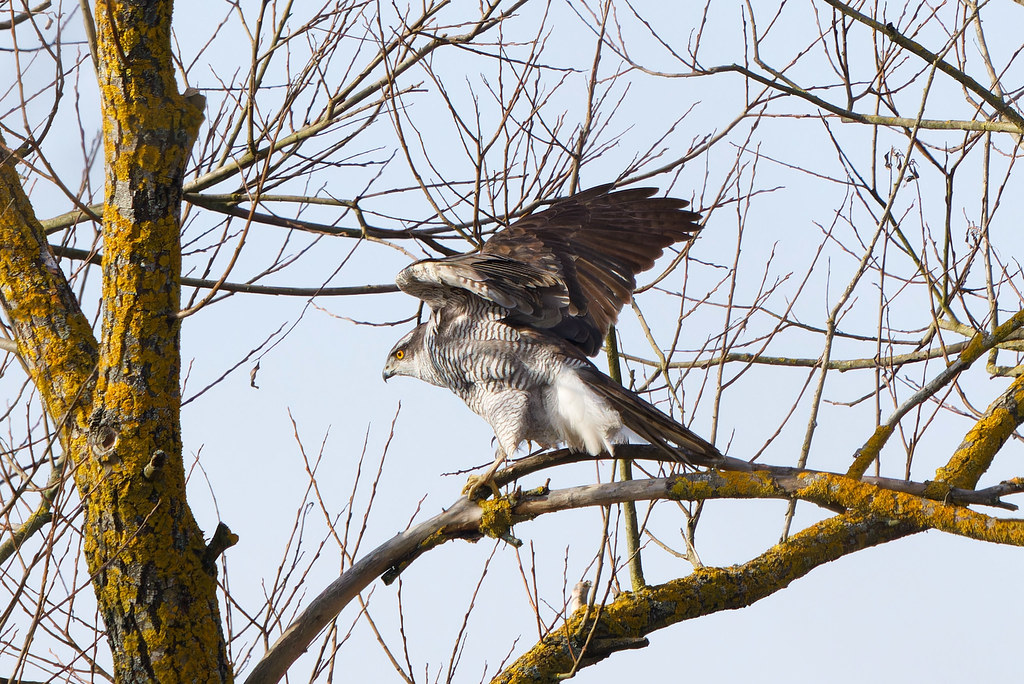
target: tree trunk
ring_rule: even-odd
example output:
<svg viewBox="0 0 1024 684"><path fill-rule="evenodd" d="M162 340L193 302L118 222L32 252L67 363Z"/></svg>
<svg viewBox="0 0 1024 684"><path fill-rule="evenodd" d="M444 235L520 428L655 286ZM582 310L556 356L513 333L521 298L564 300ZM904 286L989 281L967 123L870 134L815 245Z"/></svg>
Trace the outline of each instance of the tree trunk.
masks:
<svg viewBox="0 0 1024 684"><path fill-rule="evenodd" d="M103 215L103 310L99 345L47 246L46 239L21 186L10 156L0 164L0 302L9 317L21 359L60 431L61 446L74 460L76 485L85 506L85 553L111 648L117 681L204 682L231 681L216 592L215 567L186 500L180 421L179 285L181 256L179 223L184 169L202 121L203 98L178 94L170 48L171 2L101 0L96 4L97 51L106 162L106 185Z"/></svg>

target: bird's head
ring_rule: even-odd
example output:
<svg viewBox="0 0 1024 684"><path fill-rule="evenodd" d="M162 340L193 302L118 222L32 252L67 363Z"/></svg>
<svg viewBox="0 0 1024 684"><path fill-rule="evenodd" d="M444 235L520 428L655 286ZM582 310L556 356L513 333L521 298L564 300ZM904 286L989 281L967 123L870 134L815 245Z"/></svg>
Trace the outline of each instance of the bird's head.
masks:
<svg viewBox="0 0 1024 684"><path fill-rule="evenodd" d="M393 376L398 375L421 377L420 366L420 361L422 357L424 325L419 325L398 341L388 354L382 373L383 380L386 381Z"/></svg>

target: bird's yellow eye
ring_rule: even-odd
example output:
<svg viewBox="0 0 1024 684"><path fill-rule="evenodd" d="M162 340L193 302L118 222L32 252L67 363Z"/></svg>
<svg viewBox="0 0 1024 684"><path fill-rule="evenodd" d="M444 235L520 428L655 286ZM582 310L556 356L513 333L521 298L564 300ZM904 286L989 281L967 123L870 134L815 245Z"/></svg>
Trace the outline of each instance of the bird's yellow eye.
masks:
<svg viewBox="0 0 1024 684"><path fill-rule="evenodd" d="M395 357L397 360L401 360L404 358L405 354L404 350L397 350L395 353Z"/></svg>

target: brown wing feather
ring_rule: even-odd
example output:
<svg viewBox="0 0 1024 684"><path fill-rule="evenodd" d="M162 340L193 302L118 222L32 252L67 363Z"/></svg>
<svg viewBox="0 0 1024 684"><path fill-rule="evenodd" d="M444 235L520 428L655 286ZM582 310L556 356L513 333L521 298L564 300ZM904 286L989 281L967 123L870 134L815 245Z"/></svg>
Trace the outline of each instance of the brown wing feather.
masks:
<svg viewBox="0 0 1024 684"><path fill-rule="evenodd" d="M588 355L595 354L622 307L629 301L636 284L635 275L650 268L666 247L676 242L692 239L698 229L699 213L685 210L689 203L680 199L651 197L655 188L641 188L612 192L611 185L591 189L557 202L545 210L528 215L496 234L483 246L481 253L499 254L514 260L534 264L557 273L564 286L569 305L559 312L559 321L550 330L570 341ZM508 320L525 325L537 325L530 315L518 319L514 313Z"/></svg>
<svg viewBox="0 0 1024 684"><path fill-rule="evenodd" d="M399 287L437 310L466 301L467 294L485 299L510 311L506 319L511 324L548 331L568 341L589 356L595 354L622 307L629 301L636 284L635 275L650 268L668 245L691 239L698 230L699 214L684 209L689 203L680 199L652 197L653 187L614 191L606 184L557 201L546 209L528 215L492 236L478 253L418 261L402 271L395 280Z"/></svg>
<svg viewBox="0 0 1024 684"><path fill-rule="evenodd" d="M535 264L480 252L441 259L428 259L419 261L402 270L395 279L401 290L422 300L436 311L465 300L467 293L492 302L511 311L535 318L541 324L554 325L561 319L557 312L568 306L568 300L557 274L539 267Z"/></svg>

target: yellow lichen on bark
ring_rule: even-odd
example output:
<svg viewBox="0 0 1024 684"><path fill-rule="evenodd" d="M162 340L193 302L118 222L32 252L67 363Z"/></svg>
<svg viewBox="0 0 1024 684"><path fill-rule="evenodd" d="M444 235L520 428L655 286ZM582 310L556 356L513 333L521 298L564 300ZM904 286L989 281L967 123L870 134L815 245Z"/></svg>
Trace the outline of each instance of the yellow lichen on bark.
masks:
<svg viewBox="0 0 1024 684"><path fill-rule="evenodd" d="M117 676L165 682L228 681L231 677L221 627L213 570L204 565L206 545L187 504L181 451L179 321L181 184L190 150L203 117L200 107L177 92L170 49L171 2L136 2L129 0L100 0L96 7L97 47L106 164L101 335L96 399L89 417L89 448L75 474L86 505L85 549L112 650Z"/></svg>
<svg viewBox="0 0 1024 684"><path fill-rule="evenodd" d="M481 501L479 505L482 511L479 528L482 533L492 538L501 539L505 538L510 534L513 523L513 508L516 502L514 495L509 495Z"/></svg>
<svg viewBox="0 0 1024 684"><path fill-rule="evenodd" d="M0 260L0 304L4 309L19 349L19 354L29 370L47 409L60 425L76 401L78 408L87 405L91 397L89 384L98 359L97 343L89 325L47 246L45 234L21 185L12 156L0 159ZM68 416L69 426L76 424L75 416Z"/></svg>
<svg viewBox="0 0 1024 684"><path fill-rule="evenodd" d="M178 392L175 355L149 350L134 356L117 343L104 346L102 367L109 371L110 360L119 355L131 365L174 379L172 386L135 386L127 382L104 382L101 394L93 386L100 351L92 331L46 245L45 236L22 189L11 158L0 161L0 282L0 299L25 365L55 423L62 425L61 446L76 461L75 480L86 506L86 555L107 626L119 680L144 677L163 682L191 682L229 679L213 578L201 562L205 548L202 536L184 505L184 469L164 466L151 483L141 472L157 441L167 447L167 440L156 440L152 433L168 423L151 413L154 408L177 421ZM139 302L130 295L134 285L121 280L107 301L116 315L119 301L126 308L136 308ZM155 318L176 346L176 325L165 303ZM126 327L123 339L139 338L146 326ZM137 416L137 420L103 421L113 406L119 416ZM177 221L163 221L163 233L177 232ZM173 430L172 448L180 455L180 436ZM167 265L176 261L165 259L162 280L168 282ZM124 629L123 622L131 614L134 629ZM176 582L154 581L170 574ZM159 282L162 276L147 275L150 282ZM176 290L176 270L169 286Z"/></svg>
<svg viewBox="0 0 1024 684"><path fill-rule="evenodd" d="M951 488L944 483L942 488L928 491L926 497L885 488L843 475L819 472L797 472L784 476L776 476L769 472L723 472L702 473L678 479L669 487L669 498L692 501L725 498L760 499L781 498L795 498L832 509L856 511L886 519L901 521L915 525L919 529L931 528L988 542L1024 546L1024 521L993 518L956 504L943 503L943 497Z"/></svg>
<svg viewBox="0 0 1024 684"><path fill-rule="evenodd" d="M967 368L989 350L993 348L1024 325L1024 310L1020 310L989 334L978 332L970 339L961 351L955 362L951 363L949 370L956 366L958 372ZM878 426L865 444L858 452L854 461L846 472L849 477L861 477L873 461L878 458L879 453L893 432L895 424L884 424ZM963 474L967 481L975 475L975 483L985 469L979 471L975 468L971 474ZM966 462L961 458L961 464Z"/></svg>
<svg viewBox="0 0 1024 684"><path fill-rule="evenodd" d="M837 506L887 519L910 523L921 529L931 528L983 541L1020 546L1024 546L1024 521L989 517L962 506L948 504L902 492L884 489L851 478L825 473L806 473L798 476L803 486L795 493L798 498L827 506Z"/></svg>
<svg viewBox="0 0 1024 684"><path fill-rule="evenodd" d="M952 487L967 488L975 487L981 476L989 467L995 455L1024 419L1024 376L1017 378L1001 396L991 405L983 416L970 430L947 464L936 471L936 479Z"/></svg>
<svg viewBox="0 0 1024 684"><path fill-rule="evenodd" d="M780 589L824 563L871 546L931 528L989 542L1024 546L1024 521L993 518L960 506L888 489L858 479L832 473L796 472L789 473L712 471L680 477L668 486L668 497L683 500L701 500L715 498L795 498L847 511L812 525L743 565L720 568L700 567L685 577L639 591L620 594L614 601L589 612L576 611L562 627L545 637L493 681L506 683L557 682L560 675L574 670L581 656L592 661L608 654L600 649L616 650L615 644L627 644L674 623L719 611L744 607Z"/></svg>
<svg viewBox="0 0 1024 684"><path fill-rule="evenodd" d="M986 335L980 332L974 335L967 345L962 350L958 358L961 362L972 363L995 344L1005 339L1024 324L1024 310L1020 310L1003 323L996 327L990 335Z"/></svg>
<svg viewBox="0 0 1024 684"><path fill-rule="evenodd" d="M0 307L5 313L22 362L58 430L57 434L64 453L79 462L87 449L88 418L92 401L98 355L98 346L90 326L47 245L46 237L20 182L13 157L0 158L0 257Z"/></svg>
<svg viewBox="0 0 1024 684"><path fill-rule="evenodd" d="M886 520L857 513L851 513L832 517L811 526L743 565L720 568L700 568L687 576L637 592L623 592L612 602L590 613L591 619L598 621L590 643L600 643L603 638L641 637L673 624L722 610L742 608L783 588L820 565L855 551L913 533L915 527L902 523L891 524ZM505 684L552 683L559 681L559 675L571 671L580 655L594 624L583 624L584 612L578 611L561 627L548 635L492 681Z"/></svg>
<svg viewBox="0 0 1024 684"><path fill-rule="evenodd" d="M855 478L860 478L866 471L870 464L878 458L881 450L893 432L893 426L889 425L879 425L865 444L858 452L856 458L847 471L847 476Z"/></svg>
<svg viewBox="0 0 1024 684"><path fill-rule="evenodd" d="M547 636L493 681L507 683L559 681L561 674L575 671L582 659L595 660L607 655L600 644L629 643L669 624L722 610L744 607L784 587L817 566L866 547L930 528L988 542L1024 546L1024 520L995 518L959 505L945 503L943 499L954 488L973 489L999 449L1024 419L1024 376L1017 378L971 430L924 496L889 489L859 480L893 432L892 425L879 425L857 455L846 476L820 472L706 472L679 478L668 486L669 499L694 500L717 498L796 498L846 512L811 526L744 565L722 568L699 568L686 577L634 593L624 592L613 602L590 612L578 611L559 629ZM1020 312L987 337L979 335L960 357L960 362L973 362L996 340L1004 338L1024 323L1024 312Z"/></svg>
<svg viewBox="0 0 1024 684"><path fill-rule="evenodd" d="M766 499L775 498L786 498L788 494L780 488L768 472L709 471L678 479L669 487L669 496L678 500L694 501L717 498L741 498L745 499L760 498Z"/></svg>

